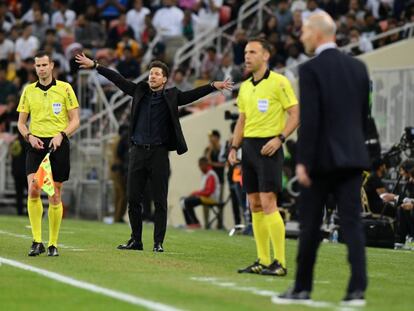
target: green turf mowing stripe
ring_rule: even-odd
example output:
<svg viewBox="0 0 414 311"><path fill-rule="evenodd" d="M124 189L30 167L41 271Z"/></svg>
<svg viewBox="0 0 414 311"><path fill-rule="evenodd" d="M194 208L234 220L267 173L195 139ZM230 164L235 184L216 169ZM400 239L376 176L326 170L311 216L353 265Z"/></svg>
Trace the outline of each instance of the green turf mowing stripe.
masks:
<svg viewBox="0 0 414 311"><path fill-rule="evenodd" d="M66 276L42 269L21 263L17 261L4 258L0 256L0 263L24 270L36 273L53 280L66 284L93 292L132 304L144 307L150 310L161 311L180 311L182 310L164 304L152 301L135 296L102 287L89 283L77 280Z"/></svg>

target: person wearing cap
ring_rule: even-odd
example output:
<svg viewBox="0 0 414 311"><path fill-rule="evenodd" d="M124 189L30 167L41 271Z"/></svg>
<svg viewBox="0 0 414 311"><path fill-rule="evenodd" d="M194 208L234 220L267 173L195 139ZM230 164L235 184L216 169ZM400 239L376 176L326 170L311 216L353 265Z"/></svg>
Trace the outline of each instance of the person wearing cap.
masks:
<svg viewBox="0 0 414 311"><path fill-rule="evenodd" d="M82 54L77 54L76 59L81 68L96 69L98 73L110 80L126 94L133 97L131 108L131 114L129 128L130 151L129 156L129 164L127 180L127 189L128 211L132 231L131 238L124 244L119 245L117 249L126 250L143 250L142 235L142 206L144 193L147 182L150 182L155 207L154 224L154 252L164 252L163 244L166 232L167 218L167 201L169 170L170 166L168 152L176 150L178 154L183 154L188 150L178 116L178 106L186 105L217 90L232 89L233 82L229 81L217 81L186 92L182 92L176 88L165 88L169 74L169 67L161 61L153 61L149 66L149 75L148 80L137 83L128 80L116 72L105 67Z"/></svg>

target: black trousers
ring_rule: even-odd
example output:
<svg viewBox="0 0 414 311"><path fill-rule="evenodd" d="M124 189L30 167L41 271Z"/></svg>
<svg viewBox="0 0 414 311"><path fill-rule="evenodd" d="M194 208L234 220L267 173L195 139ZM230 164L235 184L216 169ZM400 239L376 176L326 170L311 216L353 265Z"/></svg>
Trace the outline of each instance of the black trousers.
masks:
<svg viewBox="0 0 414 311"><path fill-rule="evenodd" d="M297 268L295 286L295 291L312 291L313 271L317 256L317 252L321 239L321 233L320 228L323 218L323 211L329 193L333 194L338 206L340 228L343 235L343 239L347 246L348 254L348 261L351 266L351 276L348 285L347 291L348 293L358 290L365 291L367 284L365 249L365 238L361 222L361 198L362 172L358 171L341 171L325 175L315 176L312 179L312 184L310 188L302 188L299 203L299 220L300 224L299 247L297 258Z"/></svg>
<svg viewBox="0 0 414 311"><path fill-rule="evenodd" d="M154 204L155 208L154 219L154 243L162 243L165 237L167 221L167 206L168 184L170 166L167 147L161 146L156 146L150 149L145 149L139 146L133 145L130 151L127 187L128 209L132 233L131 237L138 241L142 241L143 200L147 182L149 182L152 190Z"/></svg>
<svg viewBox="0 0 414 311"><path fill-rule="evenodd" d="M187 225L192 224L199 224L199 221L195 213L194 208L202 204L202 202L200 198L196 196L189 196L184 199L184 209L183 211L185 220Z"/></svg>
<svg viewBox="0 0 414 311"><path fill-rule="evenodd" d="M407 235L412 236L414 235L414 215L413 210L404 210L400 205L397 210L397 227L396 242L399 243L405 243L406 237Z"/></svg>

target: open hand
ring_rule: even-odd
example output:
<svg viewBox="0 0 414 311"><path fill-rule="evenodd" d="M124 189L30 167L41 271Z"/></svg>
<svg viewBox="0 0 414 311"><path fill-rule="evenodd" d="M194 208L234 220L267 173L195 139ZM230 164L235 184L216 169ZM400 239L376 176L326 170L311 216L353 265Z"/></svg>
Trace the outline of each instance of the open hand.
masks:
<svg viewBox="0 0 414 311"><path fill-rule="evenodd" d="M273 156L280 147L281 147L282 143L279 138L274 138L270 140L262 147L261 152L261 154L265 156Z"/></svg>
<svg viewBox="0 0 414 311"><path fill-rule="evenodd" d="M234 82L229 79L227 79L223 81L214 81L213 84L216 89L221 90L226 90L231 91L233 89L234 83Z"/></svg>
<svg viewBox="0 0 414 311"><path fill-rule="evenodd" d="M80 66L78 67L82 68L89 69L94 67L94 61L91 59L87 57L86 57L84 53L80 53L82 54L78 54L75 56L75 60Z"/></svg>

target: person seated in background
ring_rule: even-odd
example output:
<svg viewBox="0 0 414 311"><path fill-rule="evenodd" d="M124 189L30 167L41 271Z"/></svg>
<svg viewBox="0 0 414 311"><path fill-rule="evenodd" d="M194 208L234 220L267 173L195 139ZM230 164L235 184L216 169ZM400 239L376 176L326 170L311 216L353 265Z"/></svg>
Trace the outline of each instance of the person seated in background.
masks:
<svg viewBox="0 0 414 311"><path fill-rule="evenodd" d="M396 211L397 215L397 227L396 238L395 242L398 244L400 243L406 246L402 248L412 247L411 243L414 236L414 214L413 210L414 206L414 159L407 159L401 164L400 169L400 173L407 182L403 187L402 191L397 201L398 206Z"/></svg>
<svg viewBox="0 0 414 311"><path fill-rule="evenodd" d="M388 193L382 180L387 172L387 168L385 163L383 159L376 159L372 165L372 170L364 186L365 191L367 196L369 209L372 213L377 214L383 214L384 204L394 201L396 197L396 195L392 193ZM393 216L395 215L394 211L389 209L385 209L384 212L387 216Z"/></svg>
<svg viewBox="0 0 414 311"><path fill-rule="evenodd" d="M202 172L201 189L196 191L192 192L188 197L182 198L181 203L183 210L185 220L188 228L194 229L201 228L200 223L195 215L194 208L200 205L207 204L215 204L219 202L220 190L220 183L217 175L213 169L209 164L209 160L205 157L201 157L198 162L199 168Z"/></svg>

